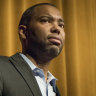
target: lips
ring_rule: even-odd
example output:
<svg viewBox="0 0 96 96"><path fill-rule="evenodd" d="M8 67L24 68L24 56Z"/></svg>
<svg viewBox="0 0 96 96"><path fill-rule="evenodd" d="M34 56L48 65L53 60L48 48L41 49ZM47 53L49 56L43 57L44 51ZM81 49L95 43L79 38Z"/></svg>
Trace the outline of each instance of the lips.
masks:
<svg viewBox="0 0 96 96"><path fill-rule="evenodd" d="M59 37L55 37L51 36L53 37L48 37L48 40L52 43L56 45L60 45L61 43L61 39Z"/></svg>

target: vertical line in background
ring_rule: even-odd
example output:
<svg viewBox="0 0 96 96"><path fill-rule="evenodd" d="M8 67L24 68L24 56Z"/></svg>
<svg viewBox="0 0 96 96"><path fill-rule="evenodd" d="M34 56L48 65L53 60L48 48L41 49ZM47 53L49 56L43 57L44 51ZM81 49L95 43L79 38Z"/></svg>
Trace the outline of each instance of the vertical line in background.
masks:
<svg viewBox="0 0 96 96"><path fill-rule="evenodd" d="M14 52L14 48L15 50L14 46L15 48L14 44L15 46L14 41L14 32L15 28L14 30L15 27L13 26L17 26L13 24L15 24L14 21L15 17L13 16L15 16L13 11L15 6L13 6L14 4L13 5L14 1L15 0L8 0L7 5L8 6L7 9L7 15L6 15L8 18L6 22L7 22L6 29L6 38L7 36L6 40L7 38L6 43L7 44L6 47L7 47L5 51L5 55L6 54L9 56L13 54ZM26 4L25 0L22 0L23 6L22 5L23 9L22 7L23 11L26 9Z"/></svg>
<svg viewBox="0 0 96 96"><path fill-rule="evenodd" d="M74 43L75 48L74 52L75 52L74 56L75 54L75 63L76 77L75 75L76 81L76 86L75 84L76 88L74 89L78 92L75 92L75 95L81 96L80 91L80 87L78 87L80 83L80 78L79 77L80 75L79 66L80 68L79 64L80 66L79 61L79 55L78 42L78 20L77 13L78 15L77 6L77 0L73 0L73 15L74 29L74 36L75 34L74 38L75 36L74 40L75 44Z"/></svg>
<svg viewBox="0 0 96 96"><path fill-rule="evenodd" d="M11 54L12 46L12 18L13 20L12 15L12 7L11 9L12 5L11 2L12 4L12 0L8 0L8 11L7 15L8 17L7 26L8 30L6 30L7 32L8 39L7 37L8 41L7 42L8 45L6 46L8 47L7 50L7 54L10 55Z"/></svg>
<svg viewBox="0 0 96 96"><path fill-rule="evenodd" d="M65 92L64 93L65 96L69 95L67 94L68 88L67 88L67 73L66 72L68 72L66 71L66 59L65 59L65 55L67 55L65 54L65 44L62 52L63 53L63 57L64 57L64 76L65 76L65 79L64 80L65 89L64 89ZM62 15L64 19L64 13L63 13L64 11L63 11L64 9L63 9L63 6L64 4L63 4L63 0L60 0L60 4L59 4L60 6L59 7ZM65 35L66 36L66 35ZM65 37L66 38L66 37Z"/></svg>
<svg viewBox="0 0 96 96"><path fill-rule="evenodd" d="M23 0L23 8L24 12L26 8L26 1L29 2L27 0Z"/></svg>
<svg viewBox="0 0 96 96"><path fill-rule="evenodd" d="M63 12L63 1L61 0L59 1L60 5L59 3L60 7L59 5L60 10L62 13L62 15L64 15Z"/></svg>
<svg viewBox="0 0 96 96"><path fill-rule="evenodd" d="M64 81L65 87L64 92L65 90L64 94L65 96L69 95L67 93L67 78L66 69L66 65L65 52L65 44L63 50L64 51L62 51L64 59L64 74L65 78ZM62 15L64 18L64 14L63 11L64 13L63 9L64 11L63 7L64 3L63 5L63 0L60 0L59 3L59 8ZM65 34L65 36L66 36L66 35Z"/></svg>
<svg viewBox="0 0 96 96"><path fill-rule="evenodd" d="M91 57L90 55L91 67L91 72L92 70L91 75L92 79L91 77L92 82L91 80L92 84L91 82L92 90L91 92L93 93L91 94L95 96L96 94L96 88L95 81L96 83L95 71L96 73L95 68L96 68L95 65L96 61L95 63L95 57L96 59L94 52L95 54L95 47L96 49L95 44L96 37L95 39L96 36L95 33L96 32L95 29L95 25L94 27L95 23L95 14L94 16L95 10L95 4L94 0L90 0L90 14L91 12L90 17L90 26L89 24L90 28L90 39L91 37L90 44L90 51Z"/></svg>

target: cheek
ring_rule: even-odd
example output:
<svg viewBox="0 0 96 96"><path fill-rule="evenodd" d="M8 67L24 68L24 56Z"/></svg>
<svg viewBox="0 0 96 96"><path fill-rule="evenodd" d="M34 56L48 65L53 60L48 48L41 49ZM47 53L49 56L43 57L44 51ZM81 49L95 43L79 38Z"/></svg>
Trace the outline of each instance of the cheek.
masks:
<svg viewBox="0 0 96 96"><path fill-rule="evenodd" d="M65 32L63 30L61 35L63 40L64 43L65 37Z"/></svg>
<svg viewBox="0 0 96 96"><path fill-rule="evenodd" d="M34 26L35 29L41 32L48 32L49 31L51 26L49 25L51 24L45 23L46 24L38 23Z"/></svg>
<svg viewBox="0 0 96 96"><path fill-rule="evenodd" d="M35 33L40 36L46 36L49 32L48 27L45 26L40 24L36 24L38 25L33 29L35 29Z"/></svg>
<svg viewBox="0 0 96 96"><path fill-rule="evenodd" d="M64 33L64 41L65 39L65 31Z"/></svg>
<svg viewBox="0 0 96 96"><path fill-rule="evenodd" d="M34 23L34 25L31 25L30 30L31 28L31 31L29 35L35 39L46 40L47 35L49 34L50 28L47 26L48 24Z"/></svg>
<svg viewBox="0 0 96 96"><path fill-rule="evenodd" d="M40 28L36 27L38 28L32 28L34 29L30 32L29 37L34 40L40 41L41 42L45 40L46 36L46 34L44 30L39 27Z"/></svg>

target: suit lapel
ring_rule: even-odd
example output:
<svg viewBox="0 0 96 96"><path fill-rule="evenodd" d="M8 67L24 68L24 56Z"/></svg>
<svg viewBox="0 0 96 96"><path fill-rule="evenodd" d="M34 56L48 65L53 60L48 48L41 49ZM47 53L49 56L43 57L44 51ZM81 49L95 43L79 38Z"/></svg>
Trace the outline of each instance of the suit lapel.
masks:
<svg viewBox="0 0 96 96"><path fill-rule="evenodd" d="M14 66L18 71L21 75L23 79L24 79L30 90L34 95L35 96L42 96L38 85L36 80L33 74L31 69L28 65L18 53L16 54L11 57L10 56L10 60Z"/></svg>

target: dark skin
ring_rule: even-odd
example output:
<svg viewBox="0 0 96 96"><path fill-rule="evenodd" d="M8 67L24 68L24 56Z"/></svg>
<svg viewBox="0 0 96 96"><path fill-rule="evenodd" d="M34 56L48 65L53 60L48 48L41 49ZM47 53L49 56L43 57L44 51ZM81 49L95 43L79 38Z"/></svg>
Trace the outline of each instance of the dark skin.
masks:
<svg viewBox="0 0 96 96"><path fill-rule="evenodd" d="M52 6L48 5L42 5L37 7L36 7L34 11L34 15L33 15L31 20L29 26L20 25L21 28L19 30L19 34L22 44L23 49L22 53L26 55L36 66L42 69L43 69L45 77L45 80L47 80L47 74L49 65L51 60L57 56L58 56L61 51L64 44L65 37L64 26L64 22L62 17L58 9Z"/></svg>

